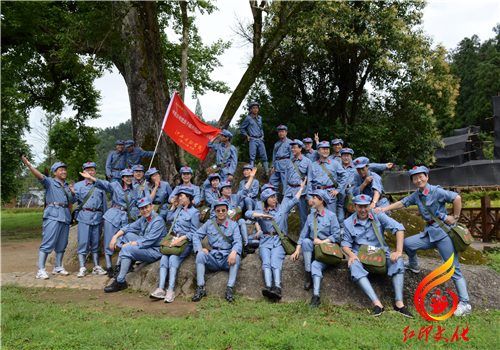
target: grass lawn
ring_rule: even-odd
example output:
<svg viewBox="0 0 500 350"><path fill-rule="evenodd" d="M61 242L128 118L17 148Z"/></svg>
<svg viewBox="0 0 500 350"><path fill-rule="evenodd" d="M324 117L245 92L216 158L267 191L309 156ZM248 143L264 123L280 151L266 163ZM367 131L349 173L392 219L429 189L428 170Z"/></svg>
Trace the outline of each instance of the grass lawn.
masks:
<svg viewBox="0 0 500 350"><path fill-rule="evenodd" d="M396 349L403 347L409 349L447 347L462 349L500 349L500 310L480 311L475 309L470 316L437 322L426 321L417 314L414 319L409 319L388 311L379 318L370 317L368 309L327 305L311 310L306 302L286 303L272 303L262 300L252 301L240 298L231 304L215 296L210 296L199 303L196 313L181 317L153 317L138 310L126 308L118 310L105 304L75 303L71 300L61 303L41 298L42 290L10 286L3 286L2 291L2 346L6 349L105 349L109 348L126 349L154 349L163 348L196 349ZM450 342L457 327L469 329L466 335L469 341L461 339ZM420 328L433 326L426 343L425 337L418 339ZM449 340L434 341L439 326L445 329L441 335ZM414 330L415 336L404 341L404 329L409 326L408 335ZM159 307L169 307L162 303Z"/></svg>
<svg viewBox="0 0 500 350"><path fill-rule="evenodd" d="M21 208L17 208L13 209L1 209L1 231L2 239L24 239L41 237L42 230L43 208L31 208L27 209Z"/></svg>

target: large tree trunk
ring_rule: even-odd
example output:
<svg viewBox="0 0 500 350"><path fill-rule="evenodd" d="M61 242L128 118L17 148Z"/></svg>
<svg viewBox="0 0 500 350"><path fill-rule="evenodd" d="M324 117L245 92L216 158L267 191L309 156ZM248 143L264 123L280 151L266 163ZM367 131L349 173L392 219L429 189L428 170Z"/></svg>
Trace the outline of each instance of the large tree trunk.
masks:
<svg viewBox="0 0 500 350"><path fill-rule="evenodd" d="M131 109L132 133L137 147L141 147L146 150L154 150L162 125L163 120L170 100L164 66L162 58L162 52L156 6L156 2L132 2L132 6L123 20L120 32L123 42L127 43L121 57L115 57L114 62L125 80L127 86ZM154 159L153 166L158 166L163 180L172 182L177 175L175 144L164 132L158 145L158 159ZM150 159L145 159L145 164L149 166Z"/></svg>

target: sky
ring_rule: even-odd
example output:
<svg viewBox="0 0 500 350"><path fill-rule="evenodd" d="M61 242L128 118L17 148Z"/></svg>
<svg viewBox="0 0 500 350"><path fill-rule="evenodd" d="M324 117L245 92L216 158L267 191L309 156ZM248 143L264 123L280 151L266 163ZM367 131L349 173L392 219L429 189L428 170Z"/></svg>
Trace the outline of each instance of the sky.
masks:
<svg viewBox="0 0 500 350"><path fill-rule="evenodd" d="M495 36L492 29L500 20L500 0L480 1L434 1L430 0L424 10L423 25L424 31L431 36L435 44L441 43L448 50L456 47L459 41L466 37L470 37L476 34L483 41ZM236 87L243 74L250 59L252 50L250 45L242 45L241 39L237 37L232 29L237 22L237 18L244 21L251 21L251 11L247 0L219 1L215 2L219 10L209 15L197 16L196 23L204 43L208 44L220 39L233 42L232 47L219 57L222 67L216 68L211 75L212 79L225 81L232 90ZM95 87L101 91L101 118L89 121L88 125L103 128L117 125L130 118L130 108L126 86L122 76L115 70L111 73L107 73L95 82ZM199 98L205 120L215 120L219 118L231 94L223 94L212 92L208 92ZM32 133L25 136L31 146L37 162L41 161L43 146ZM39 109L34 109L30 117L30 126L35 129L40 125L40 121L43 116L43 111ZM186 105L194 112L197 100L191 99L191 92L188 87L186 91ZM63 117L74 114L70 107L63 112ZM246 110L244 101L239 109L238 114ZM173 32L166 32L169 37L174 36Z"/></svg>

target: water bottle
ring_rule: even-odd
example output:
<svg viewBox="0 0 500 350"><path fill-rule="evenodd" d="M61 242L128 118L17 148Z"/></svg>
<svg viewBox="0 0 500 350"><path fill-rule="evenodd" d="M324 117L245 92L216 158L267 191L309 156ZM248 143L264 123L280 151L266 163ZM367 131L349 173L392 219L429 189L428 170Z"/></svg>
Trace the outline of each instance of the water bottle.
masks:
<svg viewBox="0 0 500 350"><path fill-rule="evenodd" d="M441 213L440 212L438 209L436 212L436 216L442 221L444 221L448 216L445 212Z"/></svg>

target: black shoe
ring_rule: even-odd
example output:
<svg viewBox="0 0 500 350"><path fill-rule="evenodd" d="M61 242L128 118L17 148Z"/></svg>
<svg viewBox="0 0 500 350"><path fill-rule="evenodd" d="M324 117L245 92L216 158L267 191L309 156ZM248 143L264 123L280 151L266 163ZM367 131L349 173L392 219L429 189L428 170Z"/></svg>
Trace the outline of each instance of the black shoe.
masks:
<svg viewBox="0 0 500 350"><path fill-rule="evenodd" d="M249 245L247 244L244 248L245 252L248 254L253 254L255 253L255 249Z"/></svg>
<svg viewBox="0 0 500 350"><path fill-rule="evenodd" d="M314 295L313 296L310 302L309 307L311 308L318 307L320 304L320 296Z"/></svg>
<svg viewBox="0 0 500 350"><path fill-rule="evenodd" d="M236 300L235 299L233 295L233 291L231 287L227 287L226 291L225 292L225 297L228 302L232 302Z"/></svg>
<svg viewBox="0 0 500 350"><path fill-rule="evenodd" d="M277 287L273 287L270 292L268 297L274 300L280 300L282 297L281 292L281 288Z"/></svg>
<svg viewBox="0 0 500 350"><path fill-rule="evenodd" d="M262 294L264 297L268 297L269 299L271 291L271 287L267 287L267 286L263 289L262 290Z"/></svg>
<svg viewBox="0 0 500 350"><path fill-rule="evenodd" d="M249 244L252 248L257 249L259 247L259 243L258 242L254 242L254 243Z"/></svg>
<svg viewBox="0 0 500 350"><path fill-rule="evenodd" d="M120 271L121 265L116 265L115 268L115 274L118 275Z"/></svg>
<svg viewBox="0 0 500 350"><path fill-rule="evenodd" d="M381 314L385 312L385 308L380 308L379 306L375 306L371 314L372 316L377 317L381 315Z"/></svg>
<svg viewBox="0 0 500 350"><path fill-rule="evenodd" d="M105 293L112 293L120 291L128 288L127 282L126 281L122 283L121 283L116 280L114 280L112 284L104 288Z"/></svg>
<svg viewBox="0 0 500 350"><path fill-rule="evenodd" d="M202 298L207 296L206 291L204 287L205 286L198 286L193 297L192 296L192 301L197 302L201 300Z"/></svg>
<svg viewBox="0 0 500 350"><path fill-rule="evenodd" d="M108 278L114 278L116 276L114 272L112 267L110 268L108 268L107 271Z"/></svg>
<svg viewBox="0 0 500 350"><path fill-rule="evenodd" d="M304 286L305 291L306 290L310 290L312 286L313 282L312 281L312 276L311 272L307 272L306 270L306 278Z"/></svg>
<svg viewBox="0 0 500 350"><path fill-rule="evenodd" d="M266 174L263 174L263 179L267 181L268 179L269 181L269 177L270 178L268 173L264 173Z"/></svg>
<svg viewBox="0 0 500 350"><path fill-rule="evenodd" d="M394 310L398 313L404 316L409 318L413 318L413 315L407 310L405 306L399 308L396 306L394 306Z"/></svg>

